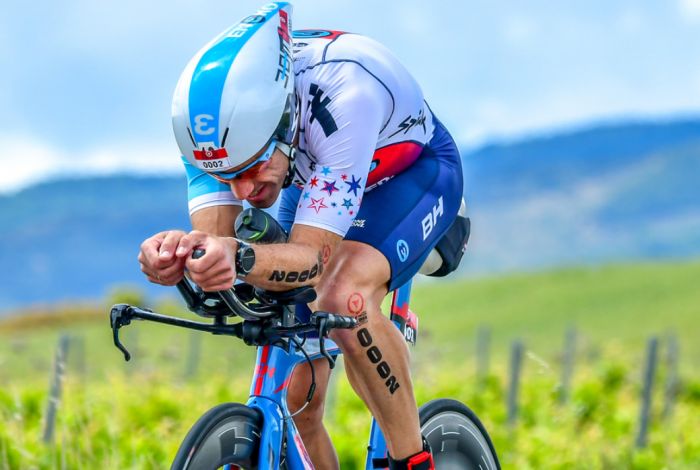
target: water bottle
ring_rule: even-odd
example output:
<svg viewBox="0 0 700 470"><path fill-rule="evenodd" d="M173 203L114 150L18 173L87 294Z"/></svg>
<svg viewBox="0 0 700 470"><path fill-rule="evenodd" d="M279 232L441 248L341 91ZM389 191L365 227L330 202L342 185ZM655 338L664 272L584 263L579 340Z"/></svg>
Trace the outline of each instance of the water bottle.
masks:
<svg viewBox="0 0 700 470"><path fill-rule="evenodd" d="M256 208L248 208L241 212L236 219L234 226L237 238L246 242L253 243L283 243L287 241L287 234L278 222L273 217L263 210Z"/></svg>

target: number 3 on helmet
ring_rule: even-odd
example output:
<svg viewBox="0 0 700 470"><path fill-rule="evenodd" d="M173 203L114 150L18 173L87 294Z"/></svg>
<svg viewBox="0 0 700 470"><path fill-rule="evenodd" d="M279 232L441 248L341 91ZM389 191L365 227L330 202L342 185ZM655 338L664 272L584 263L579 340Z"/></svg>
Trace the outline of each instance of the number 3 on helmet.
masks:
<svg viewBox="0 0 700 470"><path fill-rule="evenodd" d="M178 81L172 103L172 122L177 143L184 157L195 167L230 179L259 162L269 159L277 145L288 151L296 128L296 116L292 62L291 21L292 6L285 2L267 3L255 13L223 32L200 50L188 63Z"/></svg>

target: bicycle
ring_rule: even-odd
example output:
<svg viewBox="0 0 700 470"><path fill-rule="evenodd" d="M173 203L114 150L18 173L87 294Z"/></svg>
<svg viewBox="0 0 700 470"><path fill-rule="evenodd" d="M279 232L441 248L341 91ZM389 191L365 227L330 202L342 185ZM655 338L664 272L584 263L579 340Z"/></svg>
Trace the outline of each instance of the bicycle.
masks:
<svg viewBox="0 0 700 470"><path fill-rule="evenodd" d="M114 345L123 352L126 360L130 360L130 354L119 339L119 330L135 319L151 321L222 335L234 336L257 348L256 363L248 403L222 403L209 410L193 425L180 446L172 465L171 470L250 469L314 469L292 418L304 408L291 413L286 402L287 387L295 366L307 361L311 366L311 385L305 401L310 403L315 387L313 361L325 357L332 369L341 350L333 343L326 344L328 333L335 328L354 328L357 323L355 318L324 312L314 312L308 322L299 322L294 315L294 304L312 302L317 297L312 287L303 287L284 292L263 291L243 282L224 292L204 293L186 278L176 286L191 311L203 317L213 319L213 323L202 323L155 313L150 310L124 304L113 305L110 314ZM439 398L420 407L419 414L422 434L431 446L436 467L441 470L501 469L492 441L479 419L467 406L456 400ZM392 293L391 318L409 343L416 344L418 319L408 308L412 281L408 282ZM373 418L371 427L365 469L388 468L387 449L383 434ZM370 357L390 386L389 369L378 354ZM237 235L244 233L254 219L248 210L238 218L248 224L237 223ZM312 332L318 333L318 340L302 339L301 335ZM226 320L234 315L243 320L229 325ZM249 231L247 239L253 239L258 231ZM203 256L203 250L195 250L194 257Z"/></svg>

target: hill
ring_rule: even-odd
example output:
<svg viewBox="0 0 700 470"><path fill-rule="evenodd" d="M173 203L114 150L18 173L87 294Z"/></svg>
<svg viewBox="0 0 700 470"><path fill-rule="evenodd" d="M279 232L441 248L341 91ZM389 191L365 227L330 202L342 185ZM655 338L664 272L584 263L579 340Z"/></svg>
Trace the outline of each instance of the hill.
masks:
<svg viewBox="0 0 700 470"><path fill-rule="evenodd" d="M509 142L494 143L475 150L463 152L466 195L474 228L468 255L463 262L462 273L473 275L495 272L540 269L549 266L602 263L619 260L681 258L700 255L700 142L700 119L608 124ZM31 303L103 297L111 285L125 283L145 284L135 259L141 240L165 228L189 228L184 176L152 177L121 176L49 181L10 195L0 195L0 258L4 263L0 296L0 312ZM147 286L152 295L168 291L155 286Z"/></svg>

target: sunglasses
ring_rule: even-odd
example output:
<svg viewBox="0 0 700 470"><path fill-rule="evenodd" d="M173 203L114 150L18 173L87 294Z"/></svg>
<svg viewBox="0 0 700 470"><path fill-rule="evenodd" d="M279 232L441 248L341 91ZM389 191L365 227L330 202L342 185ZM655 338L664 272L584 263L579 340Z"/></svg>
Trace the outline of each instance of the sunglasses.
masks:
<svg viewBox="0 0 700 470"><path fill-rule="evenodd" d="M252 176L254 176L260 168L260 164L269 161L277 145L277 140L272 139L269 145L266 147L261 156L242 168L238 170L229 172L208 172L207 174L219 182L225 184L230 184L231 180L240 177L242 174L250 171Z"/></svg>

